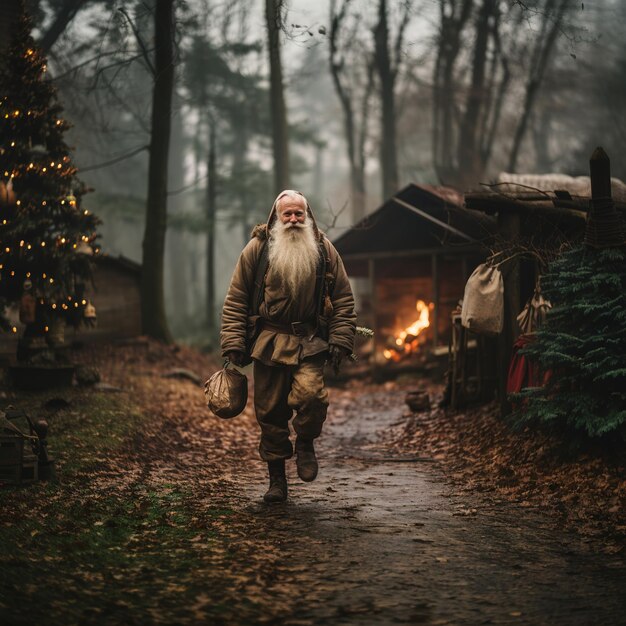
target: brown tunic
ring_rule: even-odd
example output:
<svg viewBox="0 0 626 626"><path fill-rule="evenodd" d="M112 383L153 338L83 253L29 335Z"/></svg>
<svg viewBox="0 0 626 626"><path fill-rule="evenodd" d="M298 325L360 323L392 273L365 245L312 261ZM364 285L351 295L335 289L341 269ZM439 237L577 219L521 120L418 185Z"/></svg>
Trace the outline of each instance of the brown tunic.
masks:
<svg viewBox="0 0 626 626"><path fill-rule="evenodd" d="M246 346L246 335L254 321L249 316L250 304L254 291L254 280L262 246L266 236L267 228L256 228L252 239L243 250L236 266L225 301L222 314L221 346L223 355L234 350L242 352L267 365L297 365L302 359L328 350L328 343L336 344L351 352L353 348L356 320L353 296L346 272L338 253L332 244L322 233L318 235L324 242L330 263L327 269L334 277L335 284L332 297L333 312L327 320L329 337L327 342L319 336L303 337L262 329L253 346ZM265 284L264 298L259 310L261 316L275 323L308 322L315 326L316 303L315 298L315 277L311 276L310 287L293 297L287 292L269 269Z"/></svg>

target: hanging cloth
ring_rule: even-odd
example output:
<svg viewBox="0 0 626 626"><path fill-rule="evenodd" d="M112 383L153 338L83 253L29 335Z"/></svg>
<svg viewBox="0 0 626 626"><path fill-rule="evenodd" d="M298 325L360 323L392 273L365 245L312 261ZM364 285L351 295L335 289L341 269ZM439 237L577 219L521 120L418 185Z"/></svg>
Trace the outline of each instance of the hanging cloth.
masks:
<svg viewBox="0 0 626 626"><path fill-rule="evenodd" d="M469 278L465 287L461 315L461 322L464 327L474 332L482 334L498 334L503 330L504 307L504 288L502 274L498 268L485 263L478 266Z"/></svg>

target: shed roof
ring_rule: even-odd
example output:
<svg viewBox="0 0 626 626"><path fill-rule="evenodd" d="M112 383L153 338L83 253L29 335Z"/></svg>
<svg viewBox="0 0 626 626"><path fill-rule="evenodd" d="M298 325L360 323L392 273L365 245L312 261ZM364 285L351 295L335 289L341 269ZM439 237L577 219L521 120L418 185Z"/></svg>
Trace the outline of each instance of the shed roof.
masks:
<svg viewBox="0 0 626 626"><path fill-rule="evenodd" d="M108 264L117 268L135 275L141 275L141 264L136 262L129 258L122 255L115 257L105 253L104 254L100 254L94 257L96 262L102 264Z"/></svg>
<svg viewBox="0 0 626 626"><path fill-rule="evenodd" d="M372 253L392 253L397 256L399 252L481 243L495 231L495 221L481 213L463 208L463 197L459 192L450 188L425 185L409 184L392 197L388 199L376 210L334 240L334 244L342 256Z"/></svg>

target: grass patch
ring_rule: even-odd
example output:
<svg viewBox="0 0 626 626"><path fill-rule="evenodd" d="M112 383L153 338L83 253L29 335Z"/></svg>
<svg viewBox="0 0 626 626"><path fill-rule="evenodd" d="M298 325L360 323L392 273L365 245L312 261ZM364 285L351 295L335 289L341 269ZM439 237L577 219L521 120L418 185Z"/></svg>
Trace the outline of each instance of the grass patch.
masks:
<svg viewBox="0 0 626 626"><path fill-rule="evenodd" d="M129 624L194 622L199 597L204 597L209 580L216 588L225 581L212 572L214 563L228 557L224 539L211 523L228 517L233 512L218 506L197 511L189 485L184 482L147 482L139 475L128 478L133 459L133 439L151 418L125 394L100 393L91 390L71 389L58 393L12 394L0 408L9 404L26 411L32 418L46 417L50 425L49 449L57 461L58 482L0 488L0 624L85 624L98 623ZM70 406L48 416L44 404L53 397L62 397ZM218 600L202 605L202 615L221 615L226 607Z"/></svg>

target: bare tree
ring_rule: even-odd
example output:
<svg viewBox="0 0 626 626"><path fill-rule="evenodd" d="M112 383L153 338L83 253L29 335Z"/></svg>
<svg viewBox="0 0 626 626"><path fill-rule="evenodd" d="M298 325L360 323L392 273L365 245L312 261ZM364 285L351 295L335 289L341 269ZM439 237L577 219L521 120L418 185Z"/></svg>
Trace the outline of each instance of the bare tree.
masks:
<svg viewBox="0 0 626 626"><path fill-rule="evenodd" d="M341 104L344 121L344 128L350 172L352 216L355 223L365 216L366 183L365 178L366 155L365 150L371 98L374 84L374 59L357 44L357 33L361 26L360 20L355 19L347 38L350 45L340 46L340 37L345 24L350 0L343 0L339 11L336 0L332 0L330 9L329 58L331 74L334 86ZM358 73L364 74L364 86L356 84ZM349 59L345 58L352 52Z"/></svg>
<svg viewBox="0 0 626 626"><path fill-rule="evenodd" d="M404 34L410 20L411 0L404 0L402 4L402 14L400 23L393 48L393 57L390 51L390 39L387 4L387 0L379 0L378 9L378 20L373 31L375 48L374 60L379 82L381 102L381 123L380 158L382 177L382 189L383 197L387 198L397 191L399 183L397 155L395 86L401 62L401 56Z"/></svg>
<svg viewBox="0 0 626 626"><path fill-rule="evenodd" d="M454 73L462 42L461 35L470 17L473 6L473 0L440 0L440 28L438 38L438 51L433 76L433 136L432 140L434 168L441 180L449 182L456 174L454 163L453 148L455 144L455 103L457 86Z"/></svg>
<svg viewBox="0 0 626 626"><path fill-rule="evenodd" d="M280 53L280 33L282 29L282 20L283 0L265 0L265 14L268 33L268 44L270 71L270 105L272 125L272 134L274 161L275 189L276 195L282 190L289 187L289 154L287 113L285 101L281 58Z"/></svg>
<svg viewBox="0 0 626 626"><path fill-rule="evenodd" d="M159 0L156 4L154 17L155 39L155 70L152 107L150 153L148 176L148 191L145 228L143 243L141 289L141 309L142 329L145 334L167 342L172 340L165 314L163 277L165 238L167 223L167 180L171 119L172 98L174 79L174 0Z"/></svg>
<svg viewBox="0 0 626 626"><path fill-rule="evenodd" d="M508 164L508 171L515 172L522 142L524 138L539 89L551 57L557 37L562 27L563 20L569 4L567 0L547 0L542 10L542 20L540 32L536 39L526 83L524 101L521 115L516 129Z"/></svg>
<svg viewBox="0 0 626 626"><path fill-rule="evenodd" d="M59 4L53 19L49 27L43 34L39 42L39 45L45 53L49 52L51 48L75 17L78 12L88 4L89 0L65 0Z"/></svg>
<svg viewBox="0 0 626 626"><path fill-rule="evenodd" d="M207 160L207 173L208 177L206 191L207 244L206 259L207 279L206 288L206 303L207 325L209 333L213 335L216 330L215 307L215 237L217 202L217 179L216 156L216 126L214 120L209 119L209 148Z"/></svg>
<svg viewBox="0 0 626 626"><path fill-rule="evenodd" d="M479 158L479 122L482 111L487 101L487 91L485 87L485 78L491 21L495 16L497 0L484 0L476 18L476 38L473 52L472 71L472 77L464 114L460 126L458 148L458 161L460 169L458 181L463 187L476 181L482 173L484 167Z"/></svg>

